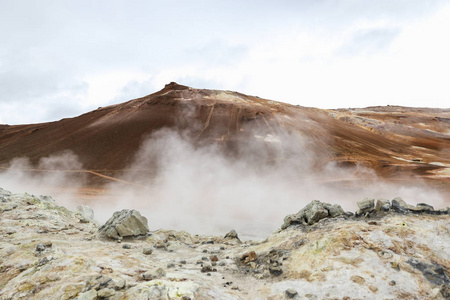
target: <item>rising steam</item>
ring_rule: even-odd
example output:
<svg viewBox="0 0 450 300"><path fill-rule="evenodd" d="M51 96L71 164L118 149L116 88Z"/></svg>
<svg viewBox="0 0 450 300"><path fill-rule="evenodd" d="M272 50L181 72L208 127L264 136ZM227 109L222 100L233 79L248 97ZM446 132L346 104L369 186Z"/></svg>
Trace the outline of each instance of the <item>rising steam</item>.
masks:
<svg viewBox="0 0 450 300"><path fill-rule="evenodd" d="M148 218L151 229L166 228L205 234L223 234L234 228L244 237L263 238L278 228L287 214L295 213L314 199L342 205L345 210L356 210L356 202L364 197L387 198L402 197L410 203L425 202L440 206L445 203L439 193L419 184L403 186L381 180L370 170L362 167L340 168L332 163L326 163L320 168L316 167L319 156L311 151L305 138L298 134L288 134L277 136L252 132L255 138L240 144L234 155L227 155L217 144L201 146L193 142L190 133L163 129L150 136L142 145L128 171L122 178L128 184L118 182L107 185L106 199L88 203L94 209L98 220L102 223L115 211L125 208L135 208ZM11 162L10 169L0 174L1 187L15 191L26 191L39 194L50 194L72 208L81 201L64 195L64 186L82 186L83 177L76 171L84 169L76 156L70 151L42 159L35 168L25 159L17 159ZM343 179L360 184L343 185ZM26 171L34 169L41 170L37 172Z"/></svg>

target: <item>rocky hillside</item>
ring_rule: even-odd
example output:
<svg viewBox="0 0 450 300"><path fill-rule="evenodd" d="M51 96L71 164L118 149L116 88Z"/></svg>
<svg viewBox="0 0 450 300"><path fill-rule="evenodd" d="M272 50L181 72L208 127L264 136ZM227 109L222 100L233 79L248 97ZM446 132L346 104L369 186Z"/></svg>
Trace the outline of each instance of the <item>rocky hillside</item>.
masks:
<svg viewBox="0 0 450 300"><path fill-rule="evenodd" d="M42 172L49 171L36 166L41 159L60 152L69 150L79 158L81 165L76 169L58 168L59 172L79 172L87 175L86 186L98 186L121 178L124 172L130 168L139 169L132 165L133 159L146 138L163 128L185 133L191 143L199 147L203 145L216 145L226 155L239 158L241 144L252 143L259 149L265 149L270 155L260 157L259 163L283 159L286 151L278 151L286 148L282 141L289 141L289 150L301 160L305 146L315 156L314 169L335 161L339 166L354 166L361 165L371 168L380 176L392 180L414 177L428 182L438 189L450 191L450 109L436 109L397 107L393 106L358 109L325 110L292 105L228 91L196 89L170 82L159 92L120 104L100 108L80 116L49 123L11 126L0 124L0 168L9 168L11 160L18 157L28 157L34 167L29 168L29 172ZM301 138L301 143L296 143L293 135ZM152 172L150 167L140 169L144 172Z"/></svg>
<svg viewBox="0 0 450 300"><path fill-rule="evenodd" d="M263 241L240 241L238 233L231 231L221 236L201 236L164 229L153 228L152 223L136 211L125 210L115 213L107 223L99 227L91 210L83 205L74 212L60 206L50 197L25 194L16 194L0 189L0 299L235 299L450 299L450 208L437 210L426 204L408 205L401 199L364 199L358 202L358 213L345 212L340 206L314 201L298 212L279 221L282 228Z"/></svg>

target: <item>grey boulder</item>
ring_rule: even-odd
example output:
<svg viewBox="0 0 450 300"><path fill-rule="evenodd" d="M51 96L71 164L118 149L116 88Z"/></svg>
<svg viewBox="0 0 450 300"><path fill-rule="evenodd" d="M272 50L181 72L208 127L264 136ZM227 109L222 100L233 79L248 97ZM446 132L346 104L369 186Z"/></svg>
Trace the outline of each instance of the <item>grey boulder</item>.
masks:
<svg viewBox="0 0 450 300"><path fill-rule="evenodd" d="M360 201L357 202L358 207L359 209L358 214L364 214L373 211L375 207L375 200L372 198L365 198Z"/></svg>
<svg viewBox="0 0 450 300"><path fill-rule="evenodd" d="M102 226L99 229L100 234L105 235L110 238L115 239L120 239L123 237L136 236L143 235L149 232L148 224L148 220L144 217L136 210L132 210L124 209L124 210L115 212L111 218Z"/></svg>
<svg viewBox="0 0 450 300"><path fill-rule="evenodd" d="M305 225L312 225L325 218L333 218L344 215L344 211L340 205L334 204L324 203L317 200L314 200L296 214L285 216L284 223L281 228L285 229L292 225L300 224Z"/></svg>
<svg viewBox="0 0 450 300"><path fill-rule="evenodd" d="M76 212L80 214L84 220L91 221L95 220L94 219L94 213L93 209L88 206L84 205L80 205L76 208Z"/></svg>

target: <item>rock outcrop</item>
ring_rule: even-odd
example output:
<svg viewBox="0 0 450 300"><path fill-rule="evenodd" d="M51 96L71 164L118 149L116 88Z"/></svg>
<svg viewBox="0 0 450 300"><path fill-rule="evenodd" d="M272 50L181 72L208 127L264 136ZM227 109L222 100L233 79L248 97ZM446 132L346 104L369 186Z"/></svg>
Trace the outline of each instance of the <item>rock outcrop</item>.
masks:
<svg viewBox="0 0 450 300"><path fill-rule="evenodd" d="M104 235L109 238L118 240L124 237L144 235L149 232L148 221L145 217L141 216L139 212L135 210L124 209L124 210L116 212L113 215L104 225L99 228L100 235Z"/></svg>
<svg viewBox="0 0 450 300"><path fill-rule="evenodd" d="M313 200L313 201L300 211L296 214L286 216L281 229L285 229L292 225L300 224L303 225L311 225L316 223L322 219L327 218L333 218L344 215L344 211L340 205L336 204L332 205L333 204L324 203L317 200Z"/></svg>

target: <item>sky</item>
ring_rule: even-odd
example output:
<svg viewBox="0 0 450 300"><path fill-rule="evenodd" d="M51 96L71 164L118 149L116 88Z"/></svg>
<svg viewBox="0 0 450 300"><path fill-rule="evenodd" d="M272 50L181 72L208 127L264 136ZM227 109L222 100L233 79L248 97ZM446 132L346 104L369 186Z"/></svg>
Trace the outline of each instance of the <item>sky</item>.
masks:
<svg viewBox="0 0 450 300"><path fill-rule="evenodd" d="M233 90L247 94L298 105L325 108L364 107L378 105L398 105L420 107L450 108L450 2L435 0L343 0L215 1L144 1L132 0L84 1L44 0L38 1L0 0L0 124L17 124L46 122L79 115L102 106L119 103L156 92L172 81L197 88Z"/></svg>

